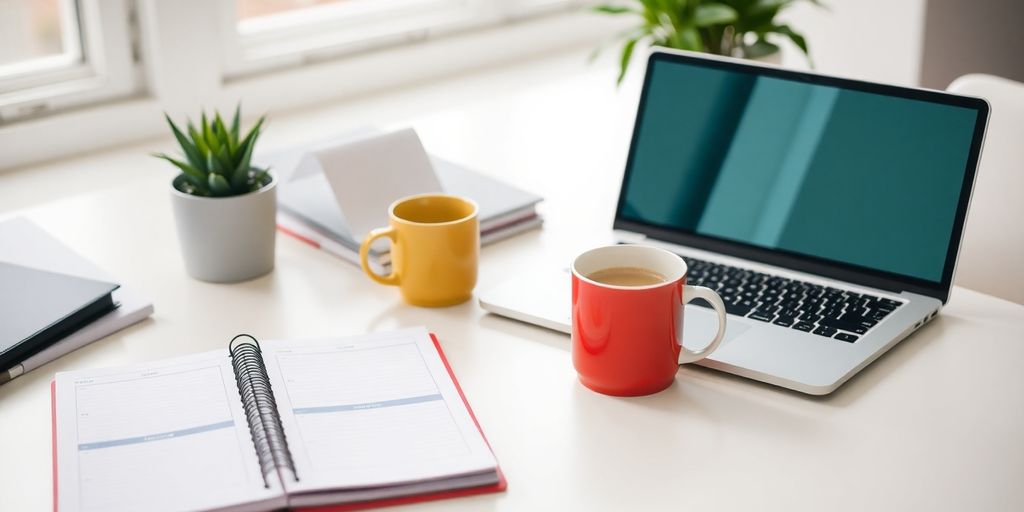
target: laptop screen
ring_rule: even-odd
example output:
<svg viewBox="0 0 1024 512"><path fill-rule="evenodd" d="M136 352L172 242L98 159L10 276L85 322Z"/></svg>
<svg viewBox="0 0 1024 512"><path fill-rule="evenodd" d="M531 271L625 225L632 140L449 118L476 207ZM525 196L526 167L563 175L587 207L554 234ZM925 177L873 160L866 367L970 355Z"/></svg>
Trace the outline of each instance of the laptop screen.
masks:
<svg viewBox="0 0 1024 512"><path fill-rule="evenodd" d="M936 283L942 283L963 189L967 186L976 126L984 121L979 109L873 91L863 83L834 79L821 80L804 74L703 62L699 59L658 58L656 53L649 66L621 196L617 219L820 259Z"/></svg>

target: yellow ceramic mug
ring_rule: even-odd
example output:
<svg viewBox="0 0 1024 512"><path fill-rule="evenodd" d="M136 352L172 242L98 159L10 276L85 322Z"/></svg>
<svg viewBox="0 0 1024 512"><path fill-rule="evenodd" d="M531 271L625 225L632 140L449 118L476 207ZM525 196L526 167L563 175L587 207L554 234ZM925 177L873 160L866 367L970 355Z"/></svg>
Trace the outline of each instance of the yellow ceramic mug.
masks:
<svg viewBox="0 0 1024 512"><path fill-rule="evenodd" d="M457 304L468 300L476 283L480 242L479 237L478 206L473 201L456 196L441 194L422 194L399 199L389 207L389 226L372 230L363 241L360 251L360 259L363 270L375 281L382 284L399 286L403 297L409 303L420 306L437 307ZM385 236L391 240L391 257L392 273L386 276L375 274L368 265L368 254L372 241Z"/></svg>

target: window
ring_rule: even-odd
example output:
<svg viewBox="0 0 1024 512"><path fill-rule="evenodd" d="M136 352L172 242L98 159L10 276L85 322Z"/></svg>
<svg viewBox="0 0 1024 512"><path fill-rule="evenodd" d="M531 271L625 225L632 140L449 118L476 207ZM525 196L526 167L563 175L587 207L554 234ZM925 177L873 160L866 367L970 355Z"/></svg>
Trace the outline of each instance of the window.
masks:
<svg viewBox="0 0 1024 512"><path fill-rule="evenodd" d="M7 0L0 2L0 123L44 111L121 96L135 91L138 80L135 74L129 30L129 0Z"/></svg>
<svg viewBox="0 0 1024 512"><path fill-rule="evenodd" d="M323 59L360 50L422 40L429 36L497 23L522 15L557 9L580 3L572 0L232 0L225 3L224 34L233 34L226 47L226 71L229 76Z"/></svg>
<svg viewBox="0 0 1024 512"><path fill-rule="evenodd" d="M0 6L3 11L0 22L0 76L17 76L43 69L65 67L80 61L82 56L79 31L77 6L72 3L49 0L36 1L6 2Z"/></svg>

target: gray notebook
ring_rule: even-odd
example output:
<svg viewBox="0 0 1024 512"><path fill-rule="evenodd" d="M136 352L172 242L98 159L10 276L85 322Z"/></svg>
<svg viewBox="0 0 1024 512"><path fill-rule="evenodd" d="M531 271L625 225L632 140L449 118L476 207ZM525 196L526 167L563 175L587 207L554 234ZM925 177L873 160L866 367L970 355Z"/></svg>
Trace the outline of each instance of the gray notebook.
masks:
<svg viewBox="0 0 1024 512"><path fill-rule="evenodd" d="M114 308L112 293L120 285L0 262L0 358L0 370L4 370L52 344Z"/></svg>

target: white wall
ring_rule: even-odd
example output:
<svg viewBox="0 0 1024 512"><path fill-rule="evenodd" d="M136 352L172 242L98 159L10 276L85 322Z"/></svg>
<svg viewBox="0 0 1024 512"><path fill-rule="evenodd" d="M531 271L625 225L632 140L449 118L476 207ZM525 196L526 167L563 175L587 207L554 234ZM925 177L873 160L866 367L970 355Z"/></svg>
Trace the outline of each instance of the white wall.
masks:
<svg viewBox="0 0 1024 512"><path fill-rule="evenodd" d="M924 22L925 0L823 0L824 8L815 6L807 1L799 2L784 13L784 20L806 37L818 72L840 76L912 86L917 86L919 81ZM787 44L784 48L784 62L787 66L803 68L807 67L798 49Z"/></svg>

